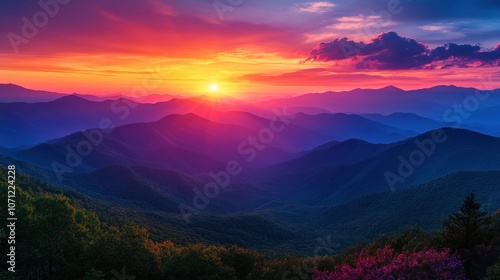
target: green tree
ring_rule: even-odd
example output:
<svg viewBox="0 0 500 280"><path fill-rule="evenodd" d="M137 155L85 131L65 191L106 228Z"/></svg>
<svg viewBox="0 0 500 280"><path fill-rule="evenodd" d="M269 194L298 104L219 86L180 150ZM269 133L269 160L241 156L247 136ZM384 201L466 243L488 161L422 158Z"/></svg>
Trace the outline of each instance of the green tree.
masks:
<svg viewBox="0 0 500 280"><path fill-rule="evenodd" d="M222 253L221 261L226 264L234 270L237 278L241 280L247 279L247 277L255 268L256 263L258 262L261 257L257 252L240 248L234 245Z"/></svg>
<svg viewBox="0 0 500 280"><path fill-rule="evenodd" d="M83 274L82 267L85 263L87 256L88 247L92 245L100 234L100 229L99 222L96 216L91 214L75 205L66 197L62 195L41 194L34 196L32 203L34 211L30 216L24 217L27 225L25 234L30 243L27 252L32 252L31 259L35 267L47 269L48 279L62 279L70 277L75 278Z"/></svg>
<svg viewBox="0 0 500 280"><path fill-rule="evenodd" d="M163 271L164 279L188 279L211 280L217 280L234 279L234 270L227 265L221 260L221 256L226 250L224 247L208 246L200 244L193 244L164 254L163 267Z"/></svg>
<svg viewBox="0 0 500 280"><path fill-rule="evenodd" d="M127 273L132 276L140 275L146 279L155 279L155 275L159 273L159 262L155 256L155 253L150 248L151 241L146 230L135 225L128 224L121 227L109 226L105 231L103 235L92 250L95 262L91 265L107 273L114 270L120 272L122 268L126 268Z"/></svg>
<svg viewBox="0 0 500 280"><path fill-rule="evenodd" d="M444 230L442 232L442 236L446 244L448 245L453 249L460 250L471 249L478 245L483 244L487 241L485 237L489 236L489 231L491 223L491 220L487 212L480 210L481 206L477 201L474 193L470 193L465 199L463 203L460 207L460 212L452 213L443 223Z"/></svg>
<svg viewBox="0 0 500 280"><path fill-rule="evenodd" d="M487 212L480 210L481 206L477 201L474 193L470 193L465 199L463 203L460 207L460 211L451 214L443 223L444 230L441 233L444 243L444 245L456 251L461 257L468 279L481 279L484 275L489 262L487 256L491 254L489 246L484 246L490 244L493 239L492 230L492 221Z"/></svg>

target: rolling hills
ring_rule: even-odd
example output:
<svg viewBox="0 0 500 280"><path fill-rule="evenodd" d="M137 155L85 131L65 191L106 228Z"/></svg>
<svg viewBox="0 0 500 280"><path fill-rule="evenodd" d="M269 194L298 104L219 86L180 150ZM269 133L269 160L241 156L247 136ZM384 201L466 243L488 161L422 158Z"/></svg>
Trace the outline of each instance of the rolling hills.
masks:
<svg viewBox="0 0 500 280"><path fill-rule="evenodd" d="M496 96L464 120L464 127L475 130L445 128L455 124L442 121L442 114L449 104L461 101L475 91L466 88L442 87L412 91L390 87L378 90L355 90L350 92L315 94L251 103L241 101L221 102L205 97L174 99L165 102L140 104L127 99L106 100L88 99L78 95L66 96L44 102L24 102L0 103L0 165L16 164L20 172L41 180L33 191L46 191L65 194L111 223L131 221L147 227L157 240L170 239L178 243L202 242L208 244L237 245L277 253L292 252L306 255L313 251L317 237L323 235L334 235L340 249L364 239L370 240L383 233L397 232L407 226L418 225L426 229L436 229L443 218L456 209L462 198L469 192L475 192L487 211L499 209L500 138L482 134L486 131L497 131L493 121L485 124L480 121L491 117L499 103ZM217 182L213 174L225 171L234 161L241 170L213 195L206 195L204 187ZM394 101L382 103L381 96L393 96ZM183 206L195 209L186 217ZM411 103L415 110L406 112ZM377 109L363 111L366 106Z"/></svg>
<svg viewBox="0 0 500 280"><path fill-rule="evenodd" d="M339 203L363 195L423 183L459 171L484 171L500 169L500 139L466 130L445 128L428 132L396 143L377 145L357 140L352 140L332 146L323 151L313 151L289 162L268 168L267 174L262 180L271 188L283 193L287 196L307 198L310 203L320 203L324 204ZM434 134L440 135L441 143L432 141Z"/></svg>

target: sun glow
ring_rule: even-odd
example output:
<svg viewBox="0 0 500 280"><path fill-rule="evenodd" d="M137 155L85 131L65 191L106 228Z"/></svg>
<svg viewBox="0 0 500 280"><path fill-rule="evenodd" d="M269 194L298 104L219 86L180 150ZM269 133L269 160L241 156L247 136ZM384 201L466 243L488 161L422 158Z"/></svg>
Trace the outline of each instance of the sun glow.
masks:
<svg viewBox="0 0 500 280"><path fill-rule="evenodd" d="M219 90L219 86L216 84L212 84L209 86L209 90L212 92L217 92Z"/></svg>

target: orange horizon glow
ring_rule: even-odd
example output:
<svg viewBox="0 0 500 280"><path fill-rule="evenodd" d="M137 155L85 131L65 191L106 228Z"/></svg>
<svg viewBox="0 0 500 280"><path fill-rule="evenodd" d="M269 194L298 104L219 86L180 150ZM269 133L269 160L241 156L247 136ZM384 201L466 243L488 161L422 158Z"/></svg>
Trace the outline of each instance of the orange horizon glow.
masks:
<svg viewBox="0 0 500 280"><path fill-rule="evenodd" d="M17 54L8 40L0 41L0 83L14 83L27 88L65 93L76 93L100 95L133 95L134 89L147 84L147 94L162 94L192 96L210 93L238 98L271 95L295 95L313 92L344 91L359 88L381 88L392 85L407 90L443 85L452 85L485 89L500 88L499 63L478 63L465 67L458 64L450 67L443 62L443 68L425 67L396 70L356 67L363 57L347 57L343 59L310 59L310 52L323 43L345 37L366 43L380 37L379 33L359 34L358 29L363 26L374 26L382 19L378 16L362 15L358 13L350 15L335 15L337 4L306 9L300 5L284 5L270 2L265 5L278 5L276 9L248 6L235 9L235 16L221 21L214 12L211 4L190 5L184 2L162 2L146 0L140 3L132 2L122 6L94 1L73 2L61 8L60 15L54 17L46 27L40 28L38 35L19 46ZM429 25L417 31L399 22L394 21L380 25L380 33L398 29L400 34L426 38L435 45L436 32L443 32L444 27ZM21 34L22 23L19 17L5 18L9 25L0 26L5 35L13 32ZM274 21L268 21L256 16L265 14ZM493 39L486 38L489 47L494 47ZM211 84L217 84L218 91L208 89ZM80 21L75 21L73 15L80 15Z"/></svg>
<svg viewBox="0 0 500 280"><path fill-rule="evenodd" d="M254 96L275 95L296 95L314 92L339 91L346 91L358 88L369 88L376 89L392 85L405 90L421 89L441 85L452 85L489 90L498 88L491 85L498 85L500 80L494 68L484 69L480 76L468 69L444 70L434 70L431 77L426 71L413 71L409 73L402 71L398 71L383 73L329 73L318 70L287 72L280 74L241 74L233 77L227 76L223 78L219 76L216 90L209 89L213 83L211 77L201 78L178 74L176 78L166 78L173 73L161 68L156 69L145 67L146 71L142 74L140 69L134 69L135 73L124 73L112 75L101 73L70 73L31 71L18 71L0 70L1 83L13 83L30 89L59 92L69 94L73 93L90 94L101 96L119 94L126 96L133 96L135 88L146 83L153 85L147 91L147 95L160 94L177 95L189 97L207 94L232 96L236 98L245 98Z"/></svg>

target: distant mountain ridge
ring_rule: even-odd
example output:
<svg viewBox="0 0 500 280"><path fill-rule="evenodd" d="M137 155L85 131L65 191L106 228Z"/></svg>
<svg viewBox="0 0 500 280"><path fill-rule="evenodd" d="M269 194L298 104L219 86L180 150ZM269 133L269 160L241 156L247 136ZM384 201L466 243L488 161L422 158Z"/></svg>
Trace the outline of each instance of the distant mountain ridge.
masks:
<svg viewBox="0 0 500 280"><path fill-rule="evenodd" d="M322 205L342 202L371 193L382 192L392 188L399 189L431 180L459 171L477 171L500 170L500 138L493 137L462 129L446 129L432 131L404 140L388 144L374 144L358 139L354 139L322 145L315 149L296 155L281 149L279 145L271 145L259 153L255 161L250 164L245 163L246 156L238 153L238 144L249 135L254 135L255 131L239 126L211 122L194 114L186 115L171 115L155 123L132 124L116 128L113 133L105 136L102 143L96 147L88 156L82 156L80 164L71 168L76 172L89 172L116 165L131 166L146 166L151 168L168 169L193 175L224 170L228 160L237 160L244 168L244 176L239 179L260 185L291 200L300 198L313 203ZM51 170L54 162L67 164L68 146L76 152L79 141L86 138L85 134L78 133L25 150L7 152L14 158ZM422 166L413 166L409 157L417 150L424 156ZM428 144L435 131L440 131L445 139L443 143ZM431 150L428 156L422 150L422 145ZM394 180L394 176L399 177L394 186L388 178ZM204 140L203 135L208 137Z"/></svg>
<svg viewBox="0 0 500 280"><path fill-rule="evenodd" d="M309 132L314 131L324 136L323 142L335 140L342 141L351 138L358 138L373 142L390 142L443 126L454 126L457 119L464 123L462 127L496 135L500 132L500 119L495 108L500 107L500 97L494 92L480 91L481 94L489 94L488 102L479 102L478 108L465 118L453 112L454 104L464 103L468 96L474 96L476 90L471 88L461 88L450 86L441 86L428 89L406 91L393 87L378 89L359 89L343 92L329 92L318 94L308 94L287 98L282 98L255 103L240 100L218 101L203 96L183 99L167 96L168 101L155 103L140 103L131 99L111 96L100 98L76 94L68 95L26 89L12 84L0 85L0 146L10 148L35 145L79 131L99 127L101 120L111 120L115 126L133 123L156 121L168 115L194 113L211 120L222 121L245 126L259 124L273 117L273 109L285 110L289 114L299 116L297 122L304 121L302 128ZM346 137L332 138L332 133L320 127L325 123L320 116L346 114L350 115L350 125L343 121L340 115L336 117L337 126L344 126L344 130L351 129ZM47 101L30 103L22 102L4 103L13 96L18 96L17 100L27 99L31 102L41 96ZM306 121L304 114L319 121L316 131L312 129L314 122ZM245 117L230 116L230 112L240 112L254 115ZM304 150L312 148L320 142L304 143ZM377 127L363 125L367 120L378 122ZM446 122L443 114L449 110L451 111ZM356 122L363 126L355 129ZM218 115L224 112L226 116Z"/></svg>
<svg viewBox="0 0 500 280"><path fill-rule="evenodd" d="M10 84L0 84L0 103L10 103L23 102L27 103L48 102L53 101L64 96L73 95L92 101L98 102L108 100L113 100L126 97L127 96L120 94L109 94L102 96L78 93L63 93L39 90L35 90L23 87L19 85L8 83ZM148 95L137 97L127 97L129 99L135 102L148 103L155 103L169 101L170 99L178 97L174 95L160 94L146 94Z"/></svg>
<svg viewBox="0 0 500 280"><path fill-rule="evenodd" d="M99 138L99 143L93 145L91 152L83 157L82 163L74 168L78 171L88 171L113 165L140 165L177 170L191 174L221 169L230 160L250 161L249 168L260 168L290 159L296 154L334 140L343 140L353 138L366 139L370 141L387 143L404 139L415 134L403 132L399 129L378 123L356 115L340 114L330 114L308 115L301 113L286 116L290 123L279 123L283 130L275 133L270 130L271 120L259 117L246 112L221 112L211 111L210 117L214 122L193 113L183 114L170 114L157 121L133 123L115 127L108 133L103 130L90 129L75 133L37 145L31 148L18 150L8 154L20 159L49 169L54 162L65 163L69 154L75 153L83 142L92 142L91 138ZM82 100L75 96L67 96L45 105L57 108L68 108L74 102L92 105L96 103ZM263 140L262 131L272 132L271 141ZM174 100L166 104L146 105L142 106L167 106ZM106 103L97 103L106 112ZM155 114L150 109L149 114ZM98 112L99 106L94 110Z"/></svg>
<svg viewBox="0 0 500 280"><path fill-rule="evenodd" d="M99 102L91 101L75 95L67 95L50 102L32 103L0 103L0 146L8 147L29 146L65 136L72 133L101 126L103 122L116 126L125 124L158 120L169 114L188 113L200 107L200 103L189 99L182 100L173 98L171 101L153 104L139 104L127 99L108 100Z"/></svg>
<svg viewBox="0 0 500 280"><path fill-rule="evenodd" d="M379 89L356 89L349 91L345 91L337 92L331 91L320 93L311 93L288 98L278 98L257 103L257 105L264 108L282 106L287 106L291 107L300 106L305 106L323 109L335 113L374 114L381 114L386 115L398 112L413 113L421 116L442 119L444 112L455 104L462 104L467 96L473 96L478 93L483 96L488 96L487 102L479 102L480 109L496 105L500 105L500 90L479 90L472 88L462 88L454 86L437 86L429 88L407 91L391 86Z"/></svg>
<svg viewBox="0 0 500 280"><path fill-rule="evenodd" d="M65 95L60 93L45 91L28 89L14 84L0 84L0 102L10 103L15 102L26 102L30 103L39 102L45 102L52 101Z"/></svg>
<svg viewBox="0 0 500 280"><path fill-rule="evenodd" d="M426 182L458 171L477 171L500 170L500 138L489 136L466 130L445 128L441 130L446 140L442 143L429 144L435 130L396 143L377 145L357 140L352 140L337 144L320 152L326 157L321 157L317 151L313 151L291 161L267 168L266 174L262 180L268 184L268 188L284 193L292 199L301 197L313 203L329 204L341 202L368 194L385 191L393 187L398 189ZM409 157L416 151L423 155L423 163L417 166L411 163ZM389 179L392 175L399 176L401 180L392 186ZM422 145L426 145L430 152L428 156L422 151Z"/></svg>
<svg viewBox="0 0 500 280"><path fill-rule="evenodd" d="M476 89L444 86L408 91L391 86L380 89L357 89L341 93L332 92L266 100L255 103L233 99L223 101L206 96L190 98L172 98L165 102L149 103L120 97L103 100L77 95L52 95L46 92L38 93L10 85L13 92L28 98L32 94L55 99L42 102L0 102L0 165L15 164L17 170L61 187L61 192L82 192L86 207L96 207L98 200L104 212L117 206L125 221L131 217L151 227L156 237L220 244L237 244L248 247L267 250L293 247L292 251L303 253L305 248L314 247L318 235L336 235L336 243L346 246L358 240L400 230L405 226L417 224L428 229L436 228L443 217L454 211L467 192L476 192L488 211L500 208L500 138L493 136L500 132L500 97L495 92L461 117L461 126L442 116L456 104L462 104L476 95ZM218 184L213 174L227 169L228 162L236 161L242 168L241 174L230 177L230 183L209 199L200 195L209 182ZM191 217L193 224L187 225L179 205L191 206L201 201L207 205ZM54 167L54 162L65 166L62 177Z"/></svg>

